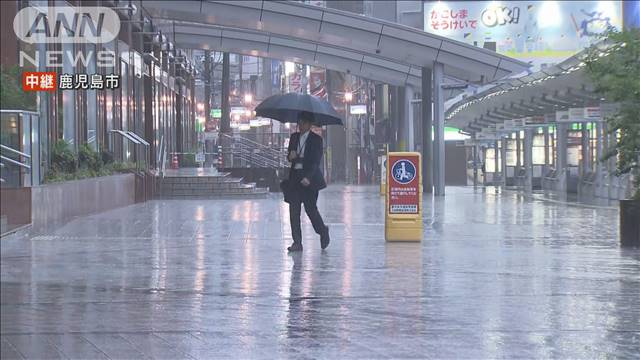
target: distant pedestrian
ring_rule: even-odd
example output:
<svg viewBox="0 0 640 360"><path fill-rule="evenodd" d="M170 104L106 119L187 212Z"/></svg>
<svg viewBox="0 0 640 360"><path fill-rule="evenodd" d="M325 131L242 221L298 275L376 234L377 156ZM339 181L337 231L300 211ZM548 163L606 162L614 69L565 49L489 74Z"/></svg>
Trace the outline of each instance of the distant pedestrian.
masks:
<svg viewBox="0 0 640 360"><path fill-rule="evenodd" d="M288 158L291 163L289 178L290 190L291 195L289 199L290 220L292 233L293 243L287 251L302 251L302 236L300 219L301 211L301 205L304 204L305 211L311 222L316 233L320 236L321 248L326 249L330 241L329 228L325 225L317 207L318 192L327 186L321 168L322 164L323 146L322 137L311 131L313 120L312 114L303 112L300 116L298 122L298 132L292 134L288 145Z"/></svg>

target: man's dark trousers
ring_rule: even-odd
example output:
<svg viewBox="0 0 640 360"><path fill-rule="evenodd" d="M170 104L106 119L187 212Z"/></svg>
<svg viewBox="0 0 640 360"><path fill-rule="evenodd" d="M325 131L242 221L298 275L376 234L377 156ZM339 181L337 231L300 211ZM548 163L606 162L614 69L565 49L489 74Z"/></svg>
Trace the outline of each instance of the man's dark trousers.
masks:
<svg viewBox="0 0 640 360"><path fill-rule="evenodd" d="M292 238L294 242L301 244L302 240L301 225L300 219L301 211L301 205L304 204L305 211L311 222L316 233L320 235L325 231L325 225L321 216L317 208L317 200L319 191L303 186L300 182L304 176L303 170L293 170L292 183L297 194L294 196L289 205L290 209L290 220L292 232Z"/></svg>

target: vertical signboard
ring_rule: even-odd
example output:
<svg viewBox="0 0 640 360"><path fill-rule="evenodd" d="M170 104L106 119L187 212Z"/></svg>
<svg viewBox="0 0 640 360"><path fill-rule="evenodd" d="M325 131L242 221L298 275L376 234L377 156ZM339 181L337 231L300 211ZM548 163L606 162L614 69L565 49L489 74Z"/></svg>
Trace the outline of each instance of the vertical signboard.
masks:
<svg viewBox="0 0 640 360"><path fill-rule="evenodd" d="M556 111L555 115L555 119L556 123L559 123L570 122L569 119L569 111Z"/></svg>
<svg viewBox="0 0 640 360"><path fill-rule="evenodd" d="M597 122L602 120L602 117L600 107L585 107L584 110L584 120L590 122Z"/></svg>
<svg viewBox="0 0 640 360"><path fill-rule="evenodd" d="M380 190L380 194L383 195L386 193L387 176L386 163L387 165L387 160L386 156L379 156L379 157L378 161L380 165L381 177Z"/></svg>
<svg viewBox="0 0 640 360"><path fill-rule="evenodd" d="M385 237L387 241L420 241L422 237L422 181L420 168L421 164L421 154L416 152L392 152L387 154L387 188L385 218Z"/></svg>
<svg viewBox="0 0 640 360"><path fill-rule="evenodd" d="M580 107L581 108L569 108L568 111L568 121L573 123L574 122L582 122L584 119L584 109Z"/></svg>

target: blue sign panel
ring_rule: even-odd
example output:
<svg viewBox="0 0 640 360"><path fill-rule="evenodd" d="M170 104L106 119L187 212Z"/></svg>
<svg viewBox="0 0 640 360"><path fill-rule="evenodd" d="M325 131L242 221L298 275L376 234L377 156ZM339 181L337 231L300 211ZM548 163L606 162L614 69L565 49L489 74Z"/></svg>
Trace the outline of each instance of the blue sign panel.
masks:
<svg viewBox="0 0 640 360"><path fill-rule="evenodd" d="M402 159L395 162L392 168L392 172L394 180L401 184L407 184L411 182L415 178L416 174L416 167L410 160Z"/></svg>

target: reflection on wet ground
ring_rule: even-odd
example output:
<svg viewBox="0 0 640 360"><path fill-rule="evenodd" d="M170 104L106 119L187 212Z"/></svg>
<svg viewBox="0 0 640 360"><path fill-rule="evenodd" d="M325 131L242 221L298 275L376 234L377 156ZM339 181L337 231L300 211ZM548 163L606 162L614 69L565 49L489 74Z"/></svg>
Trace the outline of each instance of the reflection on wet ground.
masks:
<svg viewBox="0 0 640 360"><path fill-rule="evenodd" d="M640 250L618 248L617 209L572 206L528 198L515 193L466 188L447 188L447 197L434 200L425 197L425 234L423 243L384 243L383 202L376 187L333 186L322 192L319 207L332 231L332 245L323 253L309 221L303 222L305 252L289 256L283 249L291 242L287 208L278 196L256 200L177 200L149 202L75 220L55 230L24 236L16 235L2 238L1 303L2 358L269 358L599 358L604 357L633 358L640 354Z"/></svg>

